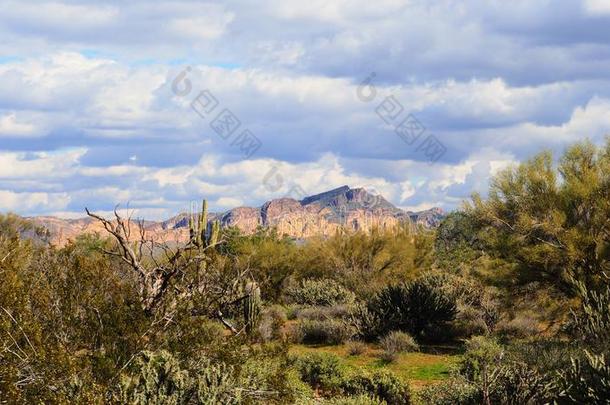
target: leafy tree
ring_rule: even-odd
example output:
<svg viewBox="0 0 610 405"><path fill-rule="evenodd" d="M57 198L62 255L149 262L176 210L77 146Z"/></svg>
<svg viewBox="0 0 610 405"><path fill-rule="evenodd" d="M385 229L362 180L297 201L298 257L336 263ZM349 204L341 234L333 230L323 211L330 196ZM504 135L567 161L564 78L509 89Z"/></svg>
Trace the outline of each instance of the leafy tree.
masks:
<svg viewBox="0 0 610 405"><path fill-rule="evenodd" d="M589 284L598 282L602 272L609 270L610 242L610 146L610 139L603 148L598 148L589 142L578 143L567 149L555 167L551 153L545 152L518 166L506 169L492 179L487 200L475 193L471 204L467 204L466 211L480 226L480 233L490 253L514 261L520 265L518 276L524 279L544 281L558 286L565 291L569 290L570 275Z"/></svg>

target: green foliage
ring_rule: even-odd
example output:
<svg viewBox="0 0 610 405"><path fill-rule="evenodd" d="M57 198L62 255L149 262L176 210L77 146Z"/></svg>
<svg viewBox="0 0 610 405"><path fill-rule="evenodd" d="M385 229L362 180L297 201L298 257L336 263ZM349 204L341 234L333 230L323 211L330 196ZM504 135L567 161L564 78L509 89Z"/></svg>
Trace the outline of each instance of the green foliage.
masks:
<svg viewBox="0 0 610 405"><path fill-rule="evenodd" d="M283 334L282 330L287 320L287 317L283 307L275 305L265 308L262 312L258 328L258 332L261 338L264 342L268 342L272 340L278 340L282 338Z"/></svg>
<svg viewBox="0 0 610 405"><path fill-rule="evenodd" d="M471 205L467 206L467 212L480 226L480 234L489 252L499 257L514 261L519 264L518 275L523 280L539 280L566 290L570 288L570 276L588 282L597 282L604 271L609 269L610 239L606 221L610 213L610 139L604 148L597 148L589 142L578 143L567 150L560 160L559 166L555 168L551 154L546 151L517 167L506 169L493 178L487 201L475 194Z"/></svg>
<svg viewBox="0 0 610 405"><path fill-rule="evenodd" d="M494 340L483 336L477 336L470 339L466 342L466 352L463 357L461 362L460 369L461 373L467 377L471 381L487 378L490 371L494 366L500 363L505 355L505 351L503 347Z"/></svg>
<svg viewBox="0 0 610 405"><path fill-rule="evenodd" d="M346 347L347 353L351 356L355 356L360 355L366 352L367 348L367 345L363 342L355 340L351 340L347 342L346 343Z"/></svg>
<svg viewBox="0 0 610 405"><path fill-rule="evenodd" d="M576 359L572 359L572 363L570 367L560 372L560 390L559 397L568 399L574 403L592 403L590 404L606 403L610 397L610 364L604 354L597 355L584 351L584 358Z"/></svg>
<svg viewBox="0 0 610 405"><path fill-rule="evenodd" d="M321 403L331 405L386 405L387 402L365 395L357 395L359 396L346 397L332 398Z"/></svg>
<svg viewBox="0 0 610 405"><path fill-rule="evenodd" d="M298 279L318 279L331 278L337 280L350 291L354 292L359 297L366 297L385 284L411 278L418 269L429 265L431 250L429 245L431 236L423 231L414 235L408 227L385 231L376 229L369 233L363 232L339 232L329 238L313 238L301 248L302 257L299 270L295 273Z"/></svg>
<svg viewBox="0 0 610 405"><path fill-rule="evenodd" d="M332 279L322 279L318 280L312 279L301 280L299 287L289 288L286 293L287 298L291 303L295 303L300 305L319 306L333 306L341 304L350 304L354 302L355 298L354 294Z"/></svg>
<svg viewBox="0 0 610 405"><path fill-rule="evenodd" d="M294 339L299 343L312 344L323 344L336 345L344 342L354 336L355 332L354 328L350 325L343 321L334 319L318 320L310 320L304 319L297 322Z"/></svg>
<svg viewBox="0 0 610 405"><path fill-rule="evenodd" d="M476 386L463 377L458 375L441 382L429 385L417 393L417 397L421 404L432 405L480 405L480 393Z"/></svg>
<svg viewBox="0 0 610 405"><path fill-rule="evenodd" d="M346 370L342 365L339 358L335 355L324 353L309 353L295 358L294 361L294 366L298 372L302 380L316 389L320 388L327 391L337 391L345 377Z"/></svg>
<svg viewBox="0 0 610 405"><path fill-rule="evenodd" d="M357 315L358 326L365 339L372 340L393 330L400 330L411 334L419 339L431 341L441 337L442 329L447 328L448 324L456 317L456 301L442 292L443 290L432 284L425 278L420 278L412 282L386 286L367 302L366 309L361 308Z"/></svg>
<svg viewBox="0 0 610 405"><path fill-rule="evenodd" d="M142 405L150 403L175 405L188 403L192 395L190 378L188 372L181 369L179 362L169 353L165 351L157 352L144 352L135 360L130 374L123 375L120 384L120 401L124 403Z"/></svg>
<svg viewBox="0 0 610 405"><path fill-rule="evenodd" d="M607 359L610 352L610 317L609 313L610 307L610 286L606 285L598 291L589 288L582 282L577 282L576 287L581 300L581 306L579 310L572 313L573 319L570 327L586 346L579 354L571 358L571 364L565 369L560 371L560 396L579 403L601 403L610 399L610 363Z"/></svg>
<svg viewBox="0 0 610 405"><path fill-rule="evenodd" d="M301 267L301 263L304 259L300 248L289 239L280 237L273 230L265 229L260 229L253 235L247 236L242 234L235 228L222 230L224 243L219 248L220 252L225 256L241 258L235 265L244 270L248 270L257 282L261 290L261 298L265 301L277 302L283 290L283 286L287 279L293 275Z"/></svg>
<svg viewBox="0 0 610 405"><path fill-rule="evenodd" d="M300 374L302 379L316 389L321 389L325 395L365 396L383 401L389 404L404 405L410 404L410 392L409 387L389 371L381 370L372 373L364 372L349 372L342 366L338 357L332 354L320 353L310 353L296 358L295 365Z"/></svg>
<svg viewBox="0 0 610 405"><path fill-rule="evenodd" d="M479 228L473 217L462 211L456 211L448 214L442 221L436 231L434 246L437 262L444 268L450 270L454 270L460 263L473 261L483 253L484 245L482 239L480 241Z"/></svg>
<svg viewBox="0 0 610 405"><path fill-rule="evenodd" d="M610 342L610 285L607 285L598 291L589 288L582 282L576 282L577 293L581 300L581 305L579 311L572 311L572 321L570 326L578 337L588 343L596 346Z"/></svg>
<svg viewBox="0 0 610 405"><path fill-rule="evenodd" d="M412 336L406 333L398 331L393 331L380 339L380 346L383 350L382 359L389 362L394 361L400 353L419 351L419 346Z"/></svg>
<svg viewBox="0 0 610 405"><path fill-rule="evenodd" d="M342 384L342 389L345 394L352 395L367 395L384 401L389 404L404 405L409 405L411 400L410 388L391 372L384 370L380 370L372 373L361 373L349 375Z"/></svg>
<svg viewBox="0 0 610 405"><path fill-rule="evenodd" d="M289 364L288 360L273 353L269 353L269 355L252 357L241 366L240 376L238 382L239 386L244 387L244 392L247 396L248 400L254 403L269 403L273 402L286 403L293 403L300 400L310 399L314 396L311 387L301 380L298 371Z"/></svg>

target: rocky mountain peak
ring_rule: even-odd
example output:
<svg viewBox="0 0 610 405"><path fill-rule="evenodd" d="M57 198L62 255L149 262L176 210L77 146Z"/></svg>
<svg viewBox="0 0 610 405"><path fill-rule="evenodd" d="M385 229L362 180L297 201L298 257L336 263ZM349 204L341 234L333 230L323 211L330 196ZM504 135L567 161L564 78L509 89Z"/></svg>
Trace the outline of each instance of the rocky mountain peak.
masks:
<svg viewBox="0 0 610 405"><path fill-rule="evenodd" d="M345 195L350 191L350 187L346 185L340 187L318 194L304 198L301 202L302 205L308 205L314 203L327 203L330 201L335 200Z"/></svg>
<svg viewBox="0 0 610 405"><path fill-rule="evenodd" d="M258 207L238 207L222 213L209 213L210 220L219 220L222 227L236 227L246 234L251 234L259 227L275 227L278 233L301 239L316 236L326 236L334 234L339 228L367 231L376 228L388 229L408 222L429 228L437 226L445 215L439 207L419 212L407 212L393 205L382 196L362 188L352 188L345 185L334 189L304 198L300 201L290 198L280 198L271 200ZM61 246L81 233L91 233L103 231L98 224L89 220L67 220L45 217L33 218L34 222L48 228L53 242ZM165 240L184 241L188 238L188 213L182 213L165 221L146 223L147 231Z"/></svg>

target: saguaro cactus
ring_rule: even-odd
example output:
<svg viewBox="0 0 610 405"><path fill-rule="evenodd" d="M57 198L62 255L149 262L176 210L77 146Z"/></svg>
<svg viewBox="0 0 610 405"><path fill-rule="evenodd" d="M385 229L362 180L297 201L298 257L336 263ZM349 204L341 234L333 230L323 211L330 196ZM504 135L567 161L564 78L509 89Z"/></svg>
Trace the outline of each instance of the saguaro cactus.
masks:
<svg viewBox="0 0 610 405"><path fill-rule="evenodd" d="M196 218L192 212L189 218L189 225L190 243L200 249L205 249L216 244L218 240L220 232L220 225L218 221L213 221L210 229L208 233L208 219L207 202L204 198L202 202L202 208L200 213L196 214Z"/></svg>
<svg viewBox="0 0 610 405"><path fill-rule="evenodd" d="M243 307L243 314L246 333L250 335L255 330L258 323L261 306L260 288L256 282L253 281L246 283L245 288L246 297L244 298Z"/></svg>

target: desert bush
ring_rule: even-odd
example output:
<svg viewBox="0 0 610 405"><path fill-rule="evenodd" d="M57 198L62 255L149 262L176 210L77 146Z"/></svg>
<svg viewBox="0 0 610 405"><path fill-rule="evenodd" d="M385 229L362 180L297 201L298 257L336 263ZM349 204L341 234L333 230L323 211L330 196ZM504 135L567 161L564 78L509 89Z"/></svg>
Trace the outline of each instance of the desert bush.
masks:
<svg viewBox="0 0 610 405"><path fill-rule="evenodd" d="M360 395L364 394L377 398L390 404L401 405L409 405L411 396L409 386L391 372L386 370L380 370L371 374L367 373L361 373L349 376L345 378L342 384L342 391L348 395Z"/></svg>
<svg viewBox="0 0 610 405"><path fill-rule="evenodd" d="M263 342L268 342L272 340L277 340L282 338L282 329L287 320L286 314L282 306L274 305L263 310L259 321L258 332Z"/></svg>
<svg viewBox="0 0 610 405"><path fill-rule="evenodd" d="M385 350L391 350L399 353L406 352L411 352L419 350L419 346L413 338L413 337L406 333L398 331L391 332L380 340L380 346Z"/></svg>
<svg viewBox="0 0 610 405"><path fill-rule="evenodd" d="M466 343L466 351L460 364L460 372L476 390L481 402L485 404L492 403L498 403L510 405L550 403L554 396L553 392L555 385L554 372L545 372L525 362L515 360L515 354L508 351L492 339L481 336L469 339Z"/></svg>
<svg viewBox="0 0 610 405"><path fill-rule="evenodd" d="M213 364L205 360L197 372L195 385L196 395L193 402L208 405L212 405L220 403L227 404L241 404L242 392L236 385L233 368L225 365L221 363L217 364Z"/></svg>
<svg viewBox="0 0 610 405"><path fill-rule="evenodd" d="M429 385L425 387L417 393L417 398L421 404L432 405L478 405L481 403L480 398L480 393L477 387L462 376L457 375L449 378L441 382Z"/></svg>
<svg viewBox="0 0 610 405"><path fill-rule="evenodd" d="M295 311L295 319L318 320L325 320L330 318L326 309L326 307L316 306L308 306L306 307L302 307L296 310Z"/></svg>
<svg viewBox="0 0 610 405"><path fill-rule="evenodd" d="M456 301L443 294L442 290L433 286L426 279L418 279L412 282L386 286L367 302L366 309L360 308L358 314L360 316L358 328L366 339L376 338L384 335L393 330L398 330L409 333L419 339L428 340L439 340L445 337L449 322L455 318L456 312Z"/></svg>
<svg viewBox="0 0 610 405"><path fill-rule="evenodd" d="M178 404L187 402L192 394L190 378L187 371L181 369L179 362L169 353L165 351L157 352L144 352L135 360L130 372L123 375L120 382L119 394L122 402L134 404L160 403Z"/></svg>
<svg viewBox="0 0 610 405"><path fill-rule="evenodd" d="M394 362L400 353L417 351L419 350L419 346L409 334L398 331L394 331L380 339L380 346L383 350L380 357L387 362Z"/></svg>
<svg viewBox="0 0 610 405"><path fill-rule="evenodd" d="M358 303L353 308L349 317L349 323L354 329L357 335L358 336L368 342L374 342L379 336L380 332L382 329L382 321L377 313L369 310L366 303Z"/></svg>
<svg viewBox="0 0 610 405"><path fill-rule="evenodd" d="M160 351L158 352L143 352L134 362L129 372L122 375L118 390L121 402L135 404L161 403L166 404L184 404L193 401L203 404L214 404L218 403L233 404L239 403L240 399L239 391L236 390L232 369L221 364L214 364L204 361L195 378L191 377L187 371L181 368L180 364L169 352Z"/></svg>
<svg viewBox="0 0 610 405"><path fill-rule="evenodd" d="M493 366L499 364L505 355L505 349L493 339L482 336L476 336L466 341L466 351L461 360L460 365L460 373L471 381L477 380L484 374L490 372Z"/></svg>
<svg viewBox="0 0 610 405"><path fill-rule="evenodd" d="M537 335L540 331L538 323L535 319L527 316L518 316L509 321L501 321L496 325L495 334L496 334L504 339L518 339L531 337Z"/></svg>
<svg viewBox="0 0 610 405"><path fill-rule="evenodd" d="M355 298L354 293L348 290L340 284L331 279L322 279L318 280L312 279L301 280L300 286L288 288L286 292L287 299L291 302L302 305L317 306L332 306L340 304L350 304L354 302Z"/></svg>
<svg viewBox="0 0 610 405"><path fill-rule="evenodd" d="M363 354L367 349L367 345L363 342L355 340L351 340L351 341L346 342L346 346L347 352L348 354L353 356Z"/></svg>
<svg viewBox="0 0 610 405"><path fill-rule="evenodd" d="M495 378L492 382L492 386L490 390L490 398L493 403L498 403L512 405L548 403L552 403L554 396L553 390L555 385L554 382L555 374L542 373L538 370L523 362L508 361L497 365Z"/></svg>
<svg viewBox="0 0 610 405"><path fill-rule="evenodd" d="M572 327L581 344L579 348L579 353L571 357L571 364L565 369L560 371L559 386L560 390L559 397L578 403L607 403L610 396L610 361L608 361L610 332L610 284L598 290L589 287L581 282L574 283L581 300L581 306L578 311L572 311Z"/></svg>
<svg viewBox="0 0 610 405"><path fill-rule="evenodd" d="M455 319L452 324L454 335L461 338L469 338L478 335L485 335L489 333L489 329L487 324L485 321L485 315L483 311L470 305L465 305L463 304L458 306L457 314Z"/></svg>
<svg viewBox="0 0 610 405"><path fill-rule="evenodd" d="M370 398L376 398L389 404L406 405L410 403L410 388L391 372L383 370L372 373L365 372L363 373L349 374L341 364L339 358L335 355L323 353L311 353L295 358L294 364L302 379L313 387L322 390L324 395L366 396Z"/></svg>
<svg viewBox="0 0 610 405"><path fill-rule="evenodd" d="M327 405L387 405L387 402L380 400L376 398L365 395L357 395L359 396L331 398L321 403Z"/></svg>
<svg viewBox="0 0 610 405"><path fill-rule="evenodd" d="M587 344L594 346L610 341L610 284L602 288L598 291L587 287L583 282L575 282L575 287L581 300L580 308L576 311L571 312L572 318L569 326L573 330L576 337Z"/></svg>
<svg viewBox="0 0 610 405"><path fill-rule="evenodd" d="M284 307L286 308L285 312L288 320L296 320L299 312L302 308L300 305L294 304L289 304Z"/></svg>
<svg viewBox="0 0 610 405"><path fill-rule="evenodd" d="M313 306L303 307L296 310L295 318L299 319L322 320L334 318L338 318L345 319L349 317L352 312L352 306L346 305L340 304L342 305L324 306Z"/></svg>
<svg viewBox="0 0 610 405"><path fill-rule="evenodd" d="M604 354L594 354L585 350L581 358L572 359L571 366L560 372L559 388L560 386L559 397L566 399L575 403L583 404L587 403L596 404L606 403L610 397L610 363Z"/></svg>
<svg viewBox="0 0 610 405"><path fill-rule="evenodd" d="M300 343L311 344L328 344L333 345L340 344L351 338L355 334L355 330L348 324L338 320L330 319L321 321L315 320L300 320L294 330L293 340Z"/></svg>
<svg viewBox="0 0 610 405"><path fill-rule="evenodd" d="M341 384L345 378L345 369L341 364L339 359L336 355L325 353L309 353L304 355L296 357L293 361L295 368L299 374L301 380L307 383L314 388L334 392L339 392Z"/></svg>
<svg viewBox="0 0 610 405"><path fill-rule="evenodd" d="M299 373L293 368L285 358L276 355L270 357L264 356L262 357L258 356L248 359L240 368L240 372L238 384L242 389L245 397L255 403L265 403L272 402L280 398L287 403L291 403L299 401L304 401L313 397L313 392L310 386L301 380Z"/></svg>

